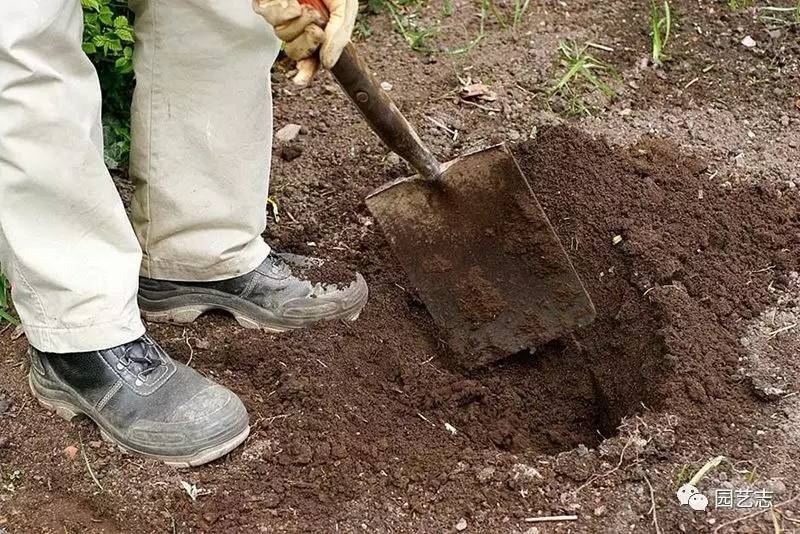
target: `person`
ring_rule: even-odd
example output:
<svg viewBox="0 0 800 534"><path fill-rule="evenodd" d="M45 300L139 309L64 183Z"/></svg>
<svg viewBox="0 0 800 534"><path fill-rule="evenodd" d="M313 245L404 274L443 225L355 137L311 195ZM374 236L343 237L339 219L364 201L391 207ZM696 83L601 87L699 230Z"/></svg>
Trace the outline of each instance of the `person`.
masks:
<svg viewBox="0 0 800 534"><path fill-rule="evenodd" d="M0 1L0 264L11 282L13 298L30 346L29 387L40 404L67 419L84 414L98 425L102 436L127 450L185 468L217 459L242 443L250 432L246 407L234 393L172 359L146 332L142 320L190 323L207 310L224 309L243 325L275 332L304 327L320 320L356 319L366 302L369 288L358 273L349 284L315 284L301 274L321 260L275 253L263 240L273 124L269 76L283 39L287 53L299 61L297 83L309 83L319 65L332 66L351 36L358 0L325 0L331 19L323 31L320 14L291 0L195 0L190 2L131 0L136 36L130 174L134 184L131 225L103 160L98 76L82 48L82 12L80 0Z"/></svg>

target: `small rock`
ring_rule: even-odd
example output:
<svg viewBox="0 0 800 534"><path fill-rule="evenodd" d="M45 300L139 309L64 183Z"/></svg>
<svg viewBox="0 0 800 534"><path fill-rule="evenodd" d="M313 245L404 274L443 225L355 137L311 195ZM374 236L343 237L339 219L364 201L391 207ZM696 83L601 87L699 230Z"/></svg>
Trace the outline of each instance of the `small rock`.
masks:
<svg viewBox="0 0 800 534"><path fill-rule="evenodd" d="M279 153L281 158L286 162L290 162L297 158L302 154L303 150L302 148L293 144L282 148Z"/></svg>
<svg viewBox="0 0 800 534"><path fill-rule="evenodd" d="M89 442L89 446L94 449L98 449L102 447L103 443L104 442L97 440L99 441L91 441Z"/></svg>
<svg viewBox="0 0 800 534"><path fill-rule="evenodd" d="M11 407L11 403L8 399L2 398L0 398L0 415L4 414L5 412L9 411L10 407Z"/></svg>
<svg viewBox="0 0 800 534"><path fill-rule="evenodd" d="M8 438L4 436L0 436L0 449L4 449L4 448L8 447L9 443L9 439Z"/></svg>
<svg viewBox="0 0 800 534"><path fill-rule="evenodd" d="M595 508L593 512L595 516L600 517L598 516L602 516L606 513L607 509L606 506L602 505L596 508Z"/></svg>
<svg viewBox="0 0 800 534"><path fill-rule="evenodd" d="M300 133L302 127L298 124L288 124L276 132L275 137L280 141L285 142L289 142L295 139Z"/></svg>
<svg viewBox="0 0 800 534"><path fill-rule="evenodd" d="M325 85L324 86L324 90L329 93L333 94L337 93L338 89L336 85L331 84L327 84Z"/></svg>
<svg viewBox="0 0 800 534"><path fill-rule="evenodd" d="M626 108L619 111L619 115L625 117L623 116L627 116L631 115L632 112L631 108Z"/></svg>
<svg viewBox="0 0 800 534"><path fill-rule="evenodd" d="M391 164L392 165L396 165L400 163L401 159L399 155L393 152L390 152L386 157L387 162Z"/></svg>
<svg viewBox="0 0 800 534"><path fill-rule="evenodd" d="M539 528L534 526L535 527L531 527L527 530L526 530L524 534L540 534L540 530Z"/></svg>
<svg viewBox="0 0 800 534"><path fill-rule="evenodd" d="M521 138L521 134L517 131L515 130L509 130L507 135L509 139L513 141L517 141Z"/></svg>
<svg viewBox="0 0 800 534"><path fill-rule="evenodd" d="M195 348L202 350L206 350L210 348L210 342L206 339L198 339L195 344Z"/></svg>
<svg viewBox="0 0 800 534"><path fill-rule="evenodd" d="M466 519L462 517L459 520L455 526L456 531L464 531L467 527L467 523Z"/></svg>
<svg viewBox="0 0 800 534"><path fill-rule="evenodd" d="M765 402L773 402L782 398L788 391L769 383L762 379L751 377L751 387L756 397Z"/></svg>
<svg viewBox="0 0 800 534"><path fill-rule="evenodd" d="M383 90L386 91L390 91L393 89L393 85L390 83L386 81L382 81L380 85Z"/></svg>
<svg viewBox="0 0 800 534"><path fill-rule="evenodd" d="M769 492L776 496L780 496L786 493L787 489L785 483L780 480L774 479L769 479L764 484L763 489Z"/></svg>
<svg viewBox="0 0 800 534"><path fill-rule="evenodd" d="M67 457L70 460L74 460L76 457L78 453L78 448L74 446L67 446L63 451L63 452Z"/></svg>
<svg viewBox="0 0 800 534"><path fill-rule="evenodd" d="M756 42L749 34L742 39L741 44L744 46L748 48L752 48L756 46Z"/></svg>
<svg viewBox="0 0 800 534"><path fill-rule="evenodd" d="M476 477L481 483L485 483L491 480L494 475L495 471L495 467L485 467L477 473Z"/></svg>

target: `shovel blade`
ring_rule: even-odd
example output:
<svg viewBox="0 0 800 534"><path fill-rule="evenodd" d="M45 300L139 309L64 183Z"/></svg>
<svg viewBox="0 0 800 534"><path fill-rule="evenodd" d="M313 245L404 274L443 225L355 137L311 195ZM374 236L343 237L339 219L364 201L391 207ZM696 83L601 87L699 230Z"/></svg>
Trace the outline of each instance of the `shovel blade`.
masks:
<svg viewBox="0 0 800 534"><path fill-rule="evenodd" d="M503 144L459 158L447 164L441 180L429 180L416 176L395 181L382 187L366 199L368 207L382 228L394 252L407 272L410 280L462 365L467 368L474 368L527 349L532 349L591 322L595 316L594 306L546 216L512 155Z"/></svg>

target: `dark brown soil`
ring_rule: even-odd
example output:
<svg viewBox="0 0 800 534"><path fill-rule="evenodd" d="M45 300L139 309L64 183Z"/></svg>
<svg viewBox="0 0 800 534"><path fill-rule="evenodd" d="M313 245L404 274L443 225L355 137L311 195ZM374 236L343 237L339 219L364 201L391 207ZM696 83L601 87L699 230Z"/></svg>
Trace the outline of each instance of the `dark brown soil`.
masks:
<svg viewBox="0 0 800 534"><path fill-rule="evenodd" d="M290 157L274 159L273 193L287 217L270 224L266 237L277 250L331 257L363 273L370 285L371 299L359 320L277 335L242 330L226 316L209 315L188 328L150 325L151 332L174 355L241 394L251 414L252 435L240 449L210 466L182 472L120 453L102 443L92 424L68 425L37 407L26 389L26 342L0 326L0 532L454 532L463 517L467 532L635 532L652 532L654 512L662 532L706 532L737 518L740 522L719 532L774 532L771 513L751 518L733 511L692 512L677 505L673 491L711 457L723 454L728 459L708 476L701 487L771 488L777 504L800 493L800 418L798 349L800 241L797 154L799 126L797 28L770 35L750 10L730 14L722 3L672 1L676 19L671 62L658 71L639 65L648 52L647 9L634 2L549 2L531 3L531 13L514 35L488 19L486 38L465 58L414 56L384 18L372 18L376 34L360 47L373 69L395 85L392 94L442 160L500 141L520 140L512 149L598 309L596 322L570 336L471 373L459 368L362 201L368 191L410 170L388 156L327 79L301 93L276 72L276 126L291 122L309 127ZM620 67L625 79L616 102L603 102L598 117L572 121L581 128L545 127L555 121L541 88L553 74L555 42L564 37L600 42L616 52L596 54ZM442 19L441 46L461 46L473 36L478 24L473 5L456 0L456 15ZM448 97L460 84L453 74L493 81L497 113ZM800 517L797 501L775 513L787 533ZM575 513L577 521L531 525L525 518ZM192 502L180 484L183 480L211 492ZM738 42L749 33L760 45L746 50ZM424 117L428 116L459 132L457 139ZM784 393L767 395L752 375ZM440 17L440 6L431 4L422 20ZM604 131L614 144L581 131ZM446 271L448 257L426 267ZM69 456L71 445L86 453Z"/></svg>
<svg viewBox="0 0 800 534"><path fill-rule="evenodd" d="M313 283L318 283L343 287L349 286L356 278L355 271L342 262L333 259L329 259L321 262L295 267L293 269L294 274L300 278L308 280Z"/></svg>

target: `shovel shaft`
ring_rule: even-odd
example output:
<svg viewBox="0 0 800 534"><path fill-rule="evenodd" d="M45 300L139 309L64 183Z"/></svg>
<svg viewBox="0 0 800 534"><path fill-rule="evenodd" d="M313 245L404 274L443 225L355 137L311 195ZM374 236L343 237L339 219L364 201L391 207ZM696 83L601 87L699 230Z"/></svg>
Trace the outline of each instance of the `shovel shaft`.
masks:
<svg viewBox="0 0 800 534"><path fill-rule="evenodd" d="M428 178L435 179L441 176L441 165L430 151L423 143L416 132L369 71L352 44L348 44L337 62L330 71L366 120L371 128L383 141L387 146L404 159L419 173Z"/></svg>

